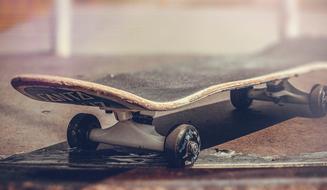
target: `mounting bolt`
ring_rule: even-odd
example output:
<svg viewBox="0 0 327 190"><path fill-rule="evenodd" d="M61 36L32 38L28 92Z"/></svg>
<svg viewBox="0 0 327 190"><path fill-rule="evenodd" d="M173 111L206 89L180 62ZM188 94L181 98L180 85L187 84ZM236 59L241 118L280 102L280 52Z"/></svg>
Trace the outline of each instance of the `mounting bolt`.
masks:
<svg viewBox="0 0 327 190"><path fill-rule="evenodd" d="M188 150L189 150L191 154L196 155L198 154L200 150L199 151L199 147L198 144L192 141L188 143Z"/></svg>

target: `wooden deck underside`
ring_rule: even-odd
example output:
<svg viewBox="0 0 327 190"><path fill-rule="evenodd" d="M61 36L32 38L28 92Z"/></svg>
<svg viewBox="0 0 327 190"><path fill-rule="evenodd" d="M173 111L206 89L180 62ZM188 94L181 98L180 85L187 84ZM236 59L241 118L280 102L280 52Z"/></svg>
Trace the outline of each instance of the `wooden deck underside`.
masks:
<svg viewBox="0 0 327 190"><path fill-rule="evenodd" d="M144 98L133 93L116 88L95 83L73 79L55 76L37 75L23 75L15 77L12 81L13 87L20 92L29 97L37 100L49 102L64 103L102 107L106 109L121 109L144 110L161 111L177 109L205 98L211 95L230 90L262 84L271 81L290 78L306 73L319 70L327 69L327 63L321 62L316 62L297 67L260 76L260 74L255 77L223 83L209 86L179 99L170 101L160 102L153 100Z"/></svg>

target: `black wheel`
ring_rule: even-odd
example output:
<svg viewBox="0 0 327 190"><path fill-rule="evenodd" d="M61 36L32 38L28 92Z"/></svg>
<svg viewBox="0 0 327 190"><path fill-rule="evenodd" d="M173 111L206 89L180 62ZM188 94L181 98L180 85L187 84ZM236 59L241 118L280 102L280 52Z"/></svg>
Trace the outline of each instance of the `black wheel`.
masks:
<svg viewBox="0 0 327 190"><path fill-rule="evenodd" d="M96 150L97 147L99 143L95 142L92 142L89 138L89 133L92 129L97 128L101 128L100 122L99 121L94 115L83 113L79 113L72 118L68 126L67 131L67 139L68 143L71 148L76 148L80 150Z"/></svg>
<svg viewBox="0 0 327 190"><path fill-rule="evenodd" d="M320 85L321 84L317 84L312 87L309 98L309 105L312 115L316 117L321 117L326 115L326 110L327 98L326 96L327 90L326 86Z"/></svg>
<svg viewBox="0 0 327 190"><path fill-rule="evenodd" d="M253 100L252 99L248 97L248 92L254 87L249 87L247 88L238 89L232 90L230 92L230 99L232 104L236 109L243 110L248 109L252 103Z"/></svg>
<svg viewBox="0 0 327 190"><path fill-rule="evenodd" d="M201 145L200 136L196 128L191 125L183 124L177 127L166 137L165 146L165 151L169 166L172 167L176 168L180 168L193 165L194 163L197 159L200 152Z"/></svg>

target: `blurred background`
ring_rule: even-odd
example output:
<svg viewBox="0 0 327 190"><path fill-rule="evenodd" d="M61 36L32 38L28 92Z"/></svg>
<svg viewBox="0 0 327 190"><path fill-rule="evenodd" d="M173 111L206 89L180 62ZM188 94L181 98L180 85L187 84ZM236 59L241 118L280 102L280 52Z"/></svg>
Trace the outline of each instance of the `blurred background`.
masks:
<svg viewBox="0 0 327 190"><path fill-rule="evenodd" d="M254 52L259 50L270 44L289 37L308 36L320 36L327 35L327 0L160 0L154 1L146 0L5 0L0 0L0 55L39 53L52 54L64 57L75 55L106 55L147 54L234 54Z"/></svg>

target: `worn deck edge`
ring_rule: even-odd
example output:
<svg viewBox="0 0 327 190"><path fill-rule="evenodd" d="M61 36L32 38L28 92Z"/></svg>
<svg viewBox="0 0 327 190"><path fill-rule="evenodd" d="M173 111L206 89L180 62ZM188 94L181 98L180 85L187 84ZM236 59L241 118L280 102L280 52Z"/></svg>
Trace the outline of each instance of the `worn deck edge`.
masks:
<svg viewBox="0 0 327 190"><path fill-rule="evenodd" d="M139 110L162 111L173 110L190 104L214 94L234 89L243 88L248 86L259 85L271 81L289 78L314 71L323 70L327 70L327 62L313 62L302 66L301 66L269 74L251 78L229 82L213 85L189 95L183 98L172 101L160 102L149 100L129 92L108 86L90 82L69 78L56 76L42 75L20 75L13 78L11 83L14 88L23 94L33 99L34 98L25 93L22 87L34 85L35 86L48 86L56 88L57 87L75 90L77 90L108 99L120 103L128 104L132 105L133 109Z"/></svg>

